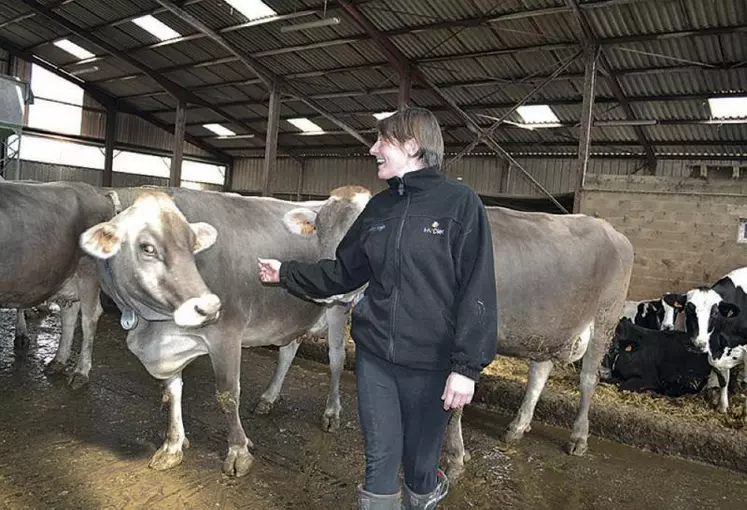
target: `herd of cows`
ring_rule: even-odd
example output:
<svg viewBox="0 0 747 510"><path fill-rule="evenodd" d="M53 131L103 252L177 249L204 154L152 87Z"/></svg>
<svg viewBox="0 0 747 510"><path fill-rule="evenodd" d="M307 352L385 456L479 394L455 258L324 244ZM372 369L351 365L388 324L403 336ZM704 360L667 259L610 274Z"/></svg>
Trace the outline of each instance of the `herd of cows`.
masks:
<svg viewBox="0 0 747 510"><path fill-rule="evenodd" d="M0 307L19 309L16 349L29 348L21 311L47 300L59 302L62 326L59 348L47 371L63 371L69 359L77 321L80 314L83 344L69 384L76 388L88 383L96 326L102 313L100 290L117 303L130 350L154 378L160 380L169 409L165 441L149 462L154 469L169 469L181 463L186 440L181 408L182 370L196 357L208 355L214 371L217 402L227 421L228 450L222 468L227 475L240 476L251 470L251 444L241 423L239 385L242 348L270 345L280 346L277 370L254 411L268 413L277 399L303 333L328 330L331 381L323 418L323 429L333 432L340 424L339 382L344 363L346 314L350 303L365 298L365 288L325 300L307 301L257 279L257 257L310 261L334 257L336 246L370 199L370 191L356 185L334 189L327 200L298 202L179 188L102 188L74 182L41 183L0 181ZM554 364L581 361L579 406L567 451L580 456L587 450L589 410L600 372L629 388L671 392L684 391L701 376L720 388L719 410L726 410L729 368L747 363L747 320L739 312L747 303L747 268L735 271L712 286L637 304L631 313L625 300L635 257L631 243L606 221L583 215L553 215L487 207L494 244L496 284L499 298L498 354L531 360L524 398L505 438L514 442L529 430L535 407ZM455 412L448 427L445 449L451 476L463 473L465 455L460 412Z"/></svg>
<svg viewBox="0 0 747 510"><path fill-rule="evenodd" d="M742 380L734 386L739 389L747 388L747 314L740 313L747 307L747 266L729 272L711 286L697 287L683 294L667 293L659 299L636 302L627 301L608 354L604 358L600 372L602 378L619 384L621 389L632 391L653 391L670 396L711 392L714 404L719 412L726 413L729 408L730 373L732 369L741 370Z"/></svg>

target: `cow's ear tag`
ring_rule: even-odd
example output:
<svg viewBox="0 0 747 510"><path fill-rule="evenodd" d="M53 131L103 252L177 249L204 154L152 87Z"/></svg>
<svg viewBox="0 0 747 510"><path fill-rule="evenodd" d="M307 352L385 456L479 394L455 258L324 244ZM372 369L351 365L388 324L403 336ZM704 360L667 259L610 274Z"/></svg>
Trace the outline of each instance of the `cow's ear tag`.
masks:
<svg viewBox="0 0 747 510"><path fill-rule="evenodd" d="M122 328L129 331L133 329L137 326L138 322L138 318L133 309L127 309L122 312L120 321Z"/></svg>

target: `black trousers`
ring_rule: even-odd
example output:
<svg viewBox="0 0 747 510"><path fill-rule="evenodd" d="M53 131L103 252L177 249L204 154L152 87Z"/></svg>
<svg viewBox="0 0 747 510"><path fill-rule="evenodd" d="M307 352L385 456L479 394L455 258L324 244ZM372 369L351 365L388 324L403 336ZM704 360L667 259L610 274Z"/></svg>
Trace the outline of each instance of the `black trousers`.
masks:
<svg viewBox="0 0 747 510"><path fill-rule="evenodd" d="M403 464L405 482L409 489L418 494L426 494L433 491L437 484L436 472L443 443L446 427L452 411L444 411L441 396L450 371L435 371L407 368L390 363L357 347L356 352L356 374L359 415L364 437L366 464L364 489L375 494L393 494L399 491L398 471Z"/></svg>

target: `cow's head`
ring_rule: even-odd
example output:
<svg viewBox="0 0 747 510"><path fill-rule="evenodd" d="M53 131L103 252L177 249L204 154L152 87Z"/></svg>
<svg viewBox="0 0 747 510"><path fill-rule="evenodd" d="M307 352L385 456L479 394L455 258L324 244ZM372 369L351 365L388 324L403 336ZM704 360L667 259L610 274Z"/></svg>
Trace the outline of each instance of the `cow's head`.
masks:
<svg viewBox="0 0 747 510"><path fill-rule="evenodd" d="M660 300L662 306L663 314L660 330L674 330L676 321L678 316L682 309L669 304L666 299L667 294Z"/></svg>
<svg viewBox="0 0 747 510"><path fill-rule="evenodd" d="M653 329L657 330L662 329L662 320L663 322L665 312L661 300L654 300L652 301L642 302L638 304L637 311L634 322L635 324L649 329Z"/></svg>
<svg viewBox="0 0 747 510"><path fill-rule="evenodd" d="M334 257L334 253L340 241L345 235L371 198L370 190L360 186L351 185L341 187L333 190L328 199L322 202L309 202L307 207L299 207L286 213L283 219L285 226L290 232L303 237L316 237L322 248L324 257Z"/></svg>
<svg viewBox="0 0 747 510"><path fill-rule="evenodd" d="M733 303L725 302L717 292L707 287L700 287L691 290L686 294L666 294L664 300L670 305L685 312L685 327L693 347L698 352L709 352L711 338L719 336L721 331L729 328L734 318L740 314L740 308Z"/></svg>
<svg viewBox="0 0 747 510"><path fill-rule="evenodd" d="M170 197L162 192L149 191L140 195L133 204L109 221L93 226L81 235L80 244L84 251L98 259L106 260L117 294L129 305L137 310L148 309L167 316L172 316L177 326L196 327L218 317L221 306L220 299L208 289L196 267L195 255L213 245L217 237L216 229L207 223L189 223Z"/></svg>

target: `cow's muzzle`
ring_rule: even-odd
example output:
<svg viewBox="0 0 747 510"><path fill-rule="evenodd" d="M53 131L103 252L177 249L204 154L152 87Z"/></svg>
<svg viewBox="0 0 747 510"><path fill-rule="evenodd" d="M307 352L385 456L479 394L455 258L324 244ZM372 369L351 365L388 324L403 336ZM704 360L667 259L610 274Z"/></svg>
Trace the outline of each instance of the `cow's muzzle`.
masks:
<svg viewBox="0 0 747 510"><path fill-rule="evenodd" d="M197 327L217 319L219 316L221 308L221 302L217 295L211 294L206 294L199 297L190 299L184 302L174 313L174 321L178 326L189 327Z"/></svg>

